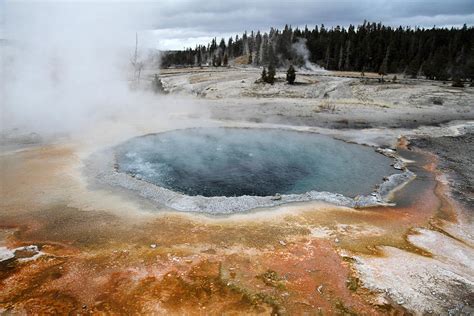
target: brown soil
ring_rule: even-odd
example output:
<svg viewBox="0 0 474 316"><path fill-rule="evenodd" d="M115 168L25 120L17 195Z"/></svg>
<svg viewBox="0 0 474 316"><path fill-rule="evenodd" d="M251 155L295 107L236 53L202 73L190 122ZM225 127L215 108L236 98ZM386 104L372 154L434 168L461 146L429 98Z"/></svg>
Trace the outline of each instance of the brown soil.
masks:
<svg viewBox="0 0 474 316"><path fill-rule="evenodd" d="M212 218L165 212L149 214L136 204L129 207L136 210L125 215L115 210L116 201L83 186L74 173L79 160L73 148L58 145L38 148L1 156L3 186L1 192L0 231L14 233L5 235L8 248L34 244L45 254L34 261L22 262L15 260L0 265L0 311L34 314L99 313L124 314L304 314L402 314L404 310L394 305L373 305L374 295L363 288L351 269L351 260L340 252L377 254L378 245L389 245L427 255L407 242L406 236L412 227L428 227L433 218L445 214L443 205L435 188L433 163L428 156L413 154L425 177L397 193L401 199L409 198L410 202L403 206L356 210L315 203L290 204L273 210L264 210L251 214L225 218ZM321 229L328 234L322 237L313 232ZM85 205L81 209L71 205Z"/></svg>

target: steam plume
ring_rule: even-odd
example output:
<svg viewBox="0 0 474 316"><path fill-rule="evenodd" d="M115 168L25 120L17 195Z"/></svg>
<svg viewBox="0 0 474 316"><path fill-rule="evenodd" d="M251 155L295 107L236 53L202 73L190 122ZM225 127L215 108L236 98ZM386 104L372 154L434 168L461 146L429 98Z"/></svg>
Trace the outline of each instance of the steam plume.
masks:
<svg viewBox="0 0 474 316"><path fill-rule="evenodd" d="M129 90L130 60L135 44L135 32L150 27L156 16L151 4L79 2L47 2L7 1L4 5L3 37L1 78L2 84L2 125L5 129L18 127L43 133L78 130L95 119L109 115L125 108L133 109L136 95Z"/></svg>
<svg viewBox="0 0 474 316"><path fill-rule="evenodd" d="M320 72L325 70L321 67L315 64L310 61L310 53L306 45L306 39L300 38L291 46L296 53L302 60L303 64L302 68L306 70L317 72L319 71Z"/></svg>

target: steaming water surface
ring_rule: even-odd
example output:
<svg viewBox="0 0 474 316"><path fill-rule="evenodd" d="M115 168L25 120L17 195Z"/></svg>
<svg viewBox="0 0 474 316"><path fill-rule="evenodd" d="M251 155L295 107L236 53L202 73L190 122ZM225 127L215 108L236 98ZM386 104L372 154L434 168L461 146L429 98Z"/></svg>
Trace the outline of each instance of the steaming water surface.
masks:
<svg viewBox="0 0 474 316"><path fill-rule="evenodd" d="M313 190L340 193L350 197L371 192L375 186L383 181L383 177L394 173L394 169L390 166L391 159L375 152L372 148L348 143L317 134L275 129L207 128L195 128L148 135L134 138L118 146L116 157L120 172L125 172L156 185L191 196L240 196L244 195L265 196L279 194L299 194Z"/></svg>

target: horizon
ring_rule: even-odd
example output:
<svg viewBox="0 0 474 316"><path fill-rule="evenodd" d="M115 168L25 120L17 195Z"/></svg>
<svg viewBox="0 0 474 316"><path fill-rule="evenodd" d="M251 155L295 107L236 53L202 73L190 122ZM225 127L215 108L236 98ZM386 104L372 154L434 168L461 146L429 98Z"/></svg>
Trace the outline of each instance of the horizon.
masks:
<svg viewBox="0 0 474 316"><path fill-rule="evenodd" d="M246 32L249 34L253 31L255 34L259 31L262 35L269 32L272 28L278 30L284 29L286 25L294 30L298 29L302 30L306 27L311 30L317 26L319 29L323 25L327 30L331 30L337 27L347 30L351 25L355 27L356 33L358 27L363 25L364 22L372 24L373 23L380 24L385 27L389 27L393 29L398 29L400 26L404 29L410 29L415 30L419 29L423 30L436 29L460 29L465 26L468 28L473 28L474 24L470 24L466 23L453 25L435 25L431 26L411 25L389 25L379 21L378 22L365 20L360 23L345 25L327 25L323 23L317 24L310 24L294 26L289 24L285 24L278 27L270 26L265 29L260 29L242 30L241 32L233 33L227 33L224 35L220 35L205 37L201 37L202 41L196 40L194 45L190 45L179 48L176 47L168 49L162 49L157 47L158 50L163 51L181 51L187 49L193 49L197 46L207 46L215 38L218 42L222 39L228 40L230 37L235 38L237 34L239 37ZM157 31L159 30L146 30L142 32L150 32Z"/></svg>

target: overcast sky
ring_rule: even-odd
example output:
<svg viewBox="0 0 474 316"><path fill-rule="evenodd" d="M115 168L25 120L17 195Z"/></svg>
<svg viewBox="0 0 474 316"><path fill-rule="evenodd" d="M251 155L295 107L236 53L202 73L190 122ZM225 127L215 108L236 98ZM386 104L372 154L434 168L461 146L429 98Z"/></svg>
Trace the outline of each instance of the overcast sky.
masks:
<svg viewBox="0 0 474 316"><path fill-rule="evenodd" d="M294 0L290 1L278 0L146 0L139 1L90 0L80 0L76 1L47 1L47 3L78 4L89 6L100 3L102 12L110 11L108 18L112 17L116 20L128 18L123 14L140 16L140 21L147 21L135 27L154 31L143 32L142 36L161 49L180 49L198 44L207 44L213 37L222 38L252 30L268 31L271 26L280 28L286 24L312 27L322 24L328 27L339 25L344 26L361 24L365 20L373 22L381 22L386 25L420 26L425 27L474 25L474 0ZM12 0L0 0L0 26L5 17L2 2L17 3L30 8L29 14L33 15L39 10L38 1ZM16 16L7 11L6 18L10 18L10 24L14 27L21 26ZM78 14L88 13L84 10L77 10ZM118 7L123 12L117 14Z"/></svg>
<svg viewBox="0 0 474 316"><path fill-rule="evenodd" d="M310 26L324 24L329 27L338 25L345 26L352 24L357 25L367 20L395 26L402 25L430 27L435 26L461 26L465 23L469 25L474 25L474 0L311 0L297 0L289 1L275 0L271 1L255 0L202 0L198 1L176 0L160 1L160 17L155 26L159 35L160 48L175 49L207 43L214 36L219 37L239 34L246 30L256 30L267 31L271 27L281 27L288 23L294 26Z"/></svg>

